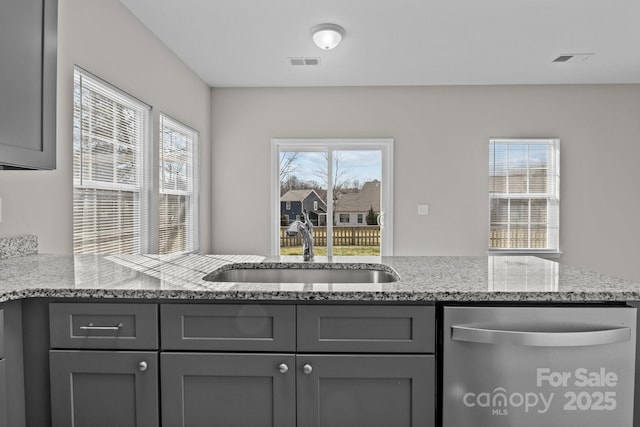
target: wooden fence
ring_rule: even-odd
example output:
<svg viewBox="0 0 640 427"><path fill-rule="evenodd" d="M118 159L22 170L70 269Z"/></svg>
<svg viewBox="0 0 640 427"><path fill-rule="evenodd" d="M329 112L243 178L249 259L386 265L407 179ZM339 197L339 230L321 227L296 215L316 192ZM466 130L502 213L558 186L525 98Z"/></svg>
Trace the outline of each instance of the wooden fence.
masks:
<svg viewBox="0 0 640 427"><path fill-rule="evenodd" d="M357 226L353 227L333 226L333 246L380 246L380 226ZM280 247L302 246L302 238L299 234L295 236L287 236L286 231L288 227L281 227L280 232ZM314 246L327 246L327 227L314 226L313 230Z"/></svg>
<svg viewBox="0 0 640 427"><path fill-rule="evenodd" d="M511 229L510 232L505 229L492 229L490 232L490 248L547 248L547 234L546 230L531 230L530 232L526 229Z"/></svg>

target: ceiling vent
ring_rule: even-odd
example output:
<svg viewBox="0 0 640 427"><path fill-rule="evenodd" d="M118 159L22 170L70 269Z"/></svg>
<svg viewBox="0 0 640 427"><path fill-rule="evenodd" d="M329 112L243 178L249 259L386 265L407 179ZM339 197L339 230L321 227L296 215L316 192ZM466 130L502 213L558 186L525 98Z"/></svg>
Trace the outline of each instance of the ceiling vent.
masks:
<svg viewBox="0 0 640 427"><path fill-rule="evenodd" d="M320 64L320 58L314 57L289 57L290 64L293 66L316 66Z"/></svg>
<svg viewBox="0 0 640 427"><path fill-rule="evenodd" d="M553 62L559 63L576 62L584 62L590 58L595 54L591 53L580 53L576 54L563 54L554 59Z"/></svg>

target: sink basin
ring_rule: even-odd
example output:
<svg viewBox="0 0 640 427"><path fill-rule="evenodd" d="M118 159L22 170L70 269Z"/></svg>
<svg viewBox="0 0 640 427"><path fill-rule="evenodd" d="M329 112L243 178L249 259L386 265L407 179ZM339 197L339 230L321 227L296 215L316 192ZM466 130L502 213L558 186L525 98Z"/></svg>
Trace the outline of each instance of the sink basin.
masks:
<svg viewBox="0 0 640 427"><path fill-rule="evenodd" d="M277 264L260 263L247 268L246 264L237 267L232 265L227 269L207 275L204 280L215 282L265 283L385 283L397 281L399 278L395 272L387 270L384 266L366 265L358 265L354 268L347 268L343 265L338 264L330 267L319 267L311 265L301 264L294 267L288 267Z"/></svg>

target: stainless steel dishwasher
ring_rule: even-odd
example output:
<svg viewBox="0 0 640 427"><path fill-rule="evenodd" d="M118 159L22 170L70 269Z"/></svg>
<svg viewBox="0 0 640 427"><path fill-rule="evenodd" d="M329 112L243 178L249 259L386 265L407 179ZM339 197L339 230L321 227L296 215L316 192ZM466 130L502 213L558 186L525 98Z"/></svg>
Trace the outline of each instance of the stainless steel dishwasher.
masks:
<svg viewBox="0 0 640 427"><path fill-rule="evenodd" d="M443 366L443 427L632 427L633 415L636 325L636 309L622 306L608 307L599 306L587 307L473 307L444 307Z"/></svg>

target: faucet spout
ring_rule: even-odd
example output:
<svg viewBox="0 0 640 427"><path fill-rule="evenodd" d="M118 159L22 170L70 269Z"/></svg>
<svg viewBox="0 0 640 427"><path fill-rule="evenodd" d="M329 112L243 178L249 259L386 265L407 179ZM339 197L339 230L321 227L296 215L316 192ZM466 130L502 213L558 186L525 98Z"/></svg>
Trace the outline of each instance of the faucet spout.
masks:
<svg viewBox="0 0 640 427"><path fill-rule="evenodd" d="M313 226L308 216L307 210L305 209L302 214L304 221L296 220L290 224L287 230L287 235L292 235L301 234L303 241L303 261L312 261L314 257L313 244Z"/></svg>

